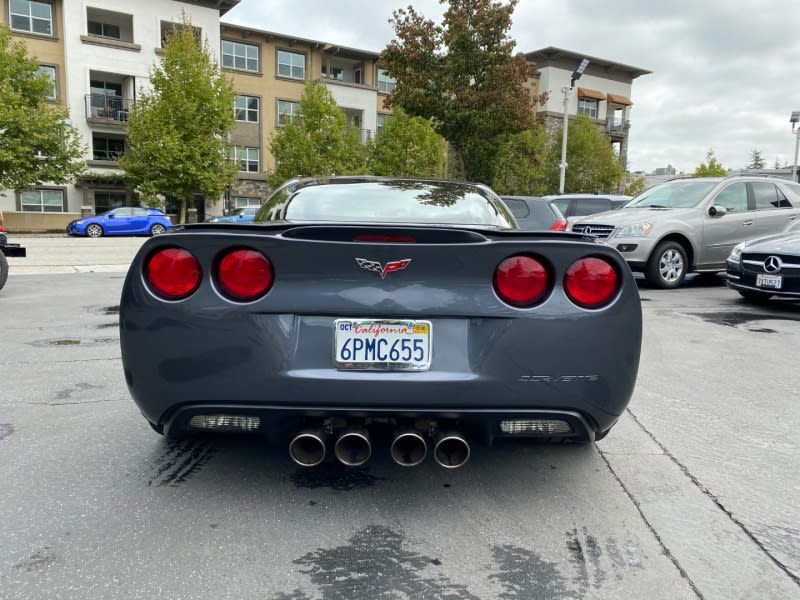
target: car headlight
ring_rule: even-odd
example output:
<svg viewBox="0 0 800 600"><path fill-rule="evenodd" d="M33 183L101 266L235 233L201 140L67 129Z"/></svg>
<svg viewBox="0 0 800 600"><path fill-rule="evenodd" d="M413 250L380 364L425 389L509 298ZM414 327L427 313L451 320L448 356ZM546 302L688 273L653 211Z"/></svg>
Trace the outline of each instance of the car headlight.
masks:
<svg viewBox="0 0 800 600"><path fill-rule="evenodd" d="M727 260L731 262L737 263L741 263L741 255L746 244L746 242L741 242L734 247L731 252Z"/></svg>
<svg viewBox="0 0 800 600"><path fill-rule="evenodd" d="M620 227L616 234L616 237L646 237L654 228L651 223L636 223L638 224L627 225Z"/></svg>
<svg viewBox="0 0 800 600"><path fill-rule="evenodd" d="M84 224L84 221L82 220L81 220L74 221L73 225L80 225Z"/></svg>

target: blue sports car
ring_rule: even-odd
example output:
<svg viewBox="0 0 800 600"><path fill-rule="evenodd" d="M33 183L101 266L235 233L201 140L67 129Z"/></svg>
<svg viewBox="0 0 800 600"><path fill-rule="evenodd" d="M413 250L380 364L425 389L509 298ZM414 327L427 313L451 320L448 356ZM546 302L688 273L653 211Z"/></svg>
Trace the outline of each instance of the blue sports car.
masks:
<svg viewBox="0 0 800 600"><path fill-rule="evenodd" d="M260 208L259 206L250 206L248 207L240 208L235 210L230 214L222 216L216 216L209 219L205 222L218 223L252 223L256 214Z"/></svg>
<svg viewBox="0 0 800 600"><path fill-rule="evenodd" d="M428 454L440 467L456 468L468 461L471 445L503 436L591 442L606 435L624 411L632 395L638 371L642 330L641 302L633 275L618 251L577 234L547 231L522 231L501 199L487 186L462 182L368 177L335 177L293 180L274 190L251 224L203 223L189 225L145 242L131 264L121 293L120 342L125 380L136 404L153 429L168 436L190 432L244 432L286 442L291 459L300 466L314 466L331 456L348 467L366 464L374 449L382 448L401 466L419 465Z"/></svg>
<svg viewBox="0 0 800 600"><path fill-rule="evenodd" d="M120 207L101 214L72 221L67 225L66 232L70 235L92 237L96 238L104 236L134 236L139 235L156 236L172 229L172 223L167 215L158 209L145 207Z"/></svg>

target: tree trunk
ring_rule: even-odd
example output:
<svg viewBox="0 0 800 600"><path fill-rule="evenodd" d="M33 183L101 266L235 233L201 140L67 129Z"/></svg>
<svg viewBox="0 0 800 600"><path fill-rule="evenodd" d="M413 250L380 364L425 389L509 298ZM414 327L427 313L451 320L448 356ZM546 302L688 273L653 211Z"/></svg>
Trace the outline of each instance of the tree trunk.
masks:
<svg viewBox="0 0 800 600"><path fill-rule="evenodd" d="M187 198L183 198L182 200L181 198L181 204L179 218L179 223L181 224L185 224L186 222Z"/></svg>

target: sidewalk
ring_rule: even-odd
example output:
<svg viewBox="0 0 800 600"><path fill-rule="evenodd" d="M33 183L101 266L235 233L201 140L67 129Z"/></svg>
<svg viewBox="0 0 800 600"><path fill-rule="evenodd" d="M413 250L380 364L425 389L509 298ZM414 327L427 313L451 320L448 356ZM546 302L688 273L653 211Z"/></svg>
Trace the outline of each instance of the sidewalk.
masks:
<svg viewBox="0 0 800 600"><path fill-rule="evenodd" d="M10 276L22 275L94 272L127 272L129 265L139 248L148 238L144 237L80 238L69 237L64 234L9 234L9 242L21 244L27 249L27 257L21 258L7 257Z"/></svg>

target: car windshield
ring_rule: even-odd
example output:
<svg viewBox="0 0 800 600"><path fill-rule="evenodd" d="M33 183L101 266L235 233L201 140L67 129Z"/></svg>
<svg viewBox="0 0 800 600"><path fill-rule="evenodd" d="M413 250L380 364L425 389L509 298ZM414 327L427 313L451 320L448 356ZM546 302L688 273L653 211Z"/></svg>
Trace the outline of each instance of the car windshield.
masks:
<svg viewBox="0 0 800 600"><path fill-rule="evenodd" d="M701 201L719 182L706 180L700 181L687 180L667 182L653 187L645 191L623 207L624 209L637 208L689 208L697 206Z"/></svg>
<svg viewBox="0 0 800 600"><path fill-rule="evenodd" d="M392 180L388 181L347 181L303 186L292 194L279 191L265 203L265 213L271 218L306 221L466 224L506 228L515 228L513 217L500 202L495 203L478 187L450 182Z"/></svg>

